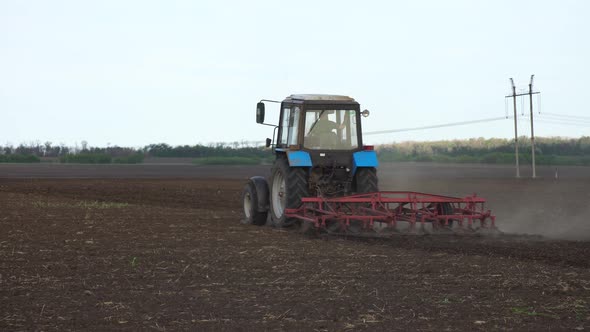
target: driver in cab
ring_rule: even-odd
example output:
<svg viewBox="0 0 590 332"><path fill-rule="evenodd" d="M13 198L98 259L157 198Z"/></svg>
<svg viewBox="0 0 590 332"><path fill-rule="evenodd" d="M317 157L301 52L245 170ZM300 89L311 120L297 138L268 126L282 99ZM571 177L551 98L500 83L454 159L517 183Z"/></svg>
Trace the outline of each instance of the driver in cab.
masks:
<svg viewBox="0 0 590 332"><path fill-rule="evenodd" d="M336 122L329 119L329 114L333 114L333 111L322 111L319 118L314 124L310 131L310 135L315 138L319 140L320 145L326 147L332 147L338 144L338 136L335 130L345 128L345 124L337 124Z"/></svg>
<svg viewBox="0 0 590 332"><path fill-rule="evenodd" d="M338 125L336 122L329 119L328 115L334 113L329 111L322 111L319 118L312 128L310 132L313 135L325 135L329 134L334 133L334 130L338 129L342 129L346 126L344 124Z"/></svg>

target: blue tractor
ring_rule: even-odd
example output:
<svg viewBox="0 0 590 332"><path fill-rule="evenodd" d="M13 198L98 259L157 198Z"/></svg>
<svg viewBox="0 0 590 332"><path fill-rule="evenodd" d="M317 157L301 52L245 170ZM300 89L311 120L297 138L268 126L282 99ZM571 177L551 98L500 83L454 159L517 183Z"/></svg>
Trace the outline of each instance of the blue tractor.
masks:
<svg viewBox="0 0 590 332"><path fill-rule="evenodd" d="M350 195L356 193L378 192L378 181L376 169L378 162L376 154L372 146L363 146L361 119L369 115L367 109L361 112L359 103L350 97L335 95L309 94L290 95L282 101L262 100L257 104L256 123L274 126L273 139L267 138L266 143L267 147L272 147L276 157L268 180L261 176L255 176L249 179L243 191L244 222L262 226L268 222L277 227L291 227L297 223L297 219L287 217L285 213L286 209L295 209L301 206L303 197L323 197L330 198ZM280 103L279 125L264 123L265 115L265 102Z"/></svg>

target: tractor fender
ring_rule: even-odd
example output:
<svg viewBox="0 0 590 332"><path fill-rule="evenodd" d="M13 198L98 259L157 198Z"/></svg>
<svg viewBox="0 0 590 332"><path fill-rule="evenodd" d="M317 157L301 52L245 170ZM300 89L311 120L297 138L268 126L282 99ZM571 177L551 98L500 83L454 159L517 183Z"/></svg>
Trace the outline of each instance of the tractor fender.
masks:
<svg viewBox="0 0 590 332"><path fill-rule="evenodd" d="M305 151L288 151L286 152L288 161L290 167L312 167L312 163L311 158L309 153Z"/></svg>
<svg viewBox="0 0 590 332"><path fill-rule="evenodd" d="M269 189L267 181L264 177L260 176L253 176L248 180L253 184L256 191L256 199L257 211L261 212L265 212L269 210Z"/></svg>
<svg viewBox="0 0 590 332"><path fill-rule="evenodd" d="M352 174L355 175L357 168L364 167L371 167L375 168L378 167L378 161L377 156L375 151L371 150L367 150L363 151L360 151L353 153L353 163Z"/></svg>

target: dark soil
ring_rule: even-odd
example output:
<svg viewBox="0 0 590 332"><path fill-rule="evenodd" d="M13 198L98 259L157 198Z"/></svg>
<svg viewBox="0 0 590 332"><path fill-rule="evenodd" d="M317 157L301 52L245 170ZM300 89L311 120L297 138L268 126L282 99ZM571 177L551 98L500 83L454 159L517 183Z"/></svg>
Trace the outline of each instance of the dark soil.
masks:
<svg viewBox="0 0 590 332"><path fill-rule="evenodd" d="M477 330L580 330L590 328L590 242L547 240L538 236L503 235L494 237L432 236L403 236L377 240L310 237L284 230L240 224L242 178L224 179L191 178L179 179L0 179L0 330L240 330L245 331L268 330L434 330L466 331Z"/></svg>

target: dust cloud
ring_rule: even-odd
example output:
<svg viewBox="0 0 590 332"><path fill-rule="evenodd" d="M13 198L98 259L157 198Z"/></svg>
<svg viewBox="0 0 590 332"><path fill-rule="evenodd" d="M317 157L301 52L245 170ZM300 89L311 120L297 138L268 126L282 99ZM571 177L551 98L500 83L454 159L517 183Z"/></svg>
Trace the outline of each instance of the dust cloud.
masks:
<svg viewBox="0 0 590 332"><path fill-rule="evenodd" d="M540 235L549 239L554 239L578 241L590 241L590 221L588 217L590 211L589 207L586 212L578 215L569 215L565 213L560 217L550 214L546 217L526 211L521 211L514 215L499 223L499 227L504 233L535 235Z"/></svg>
<svg viewBox="0 0 590 332"><path fill-rule="evenodd" d="M548 239L590 241L590 168L584 167L561 168L559 180L552 176L540 177L536 179L525 178L515 179L506 169L496 166L487 168L480 165L461 165L455 169L450 165L415 165L398 163L384 165L378 171L380 190L394 190L415 191L460 197L464 197L476 193L487 200L486 208L491 209L496 218L496 224L501 231L509 234L538 235Z"/></svg>

